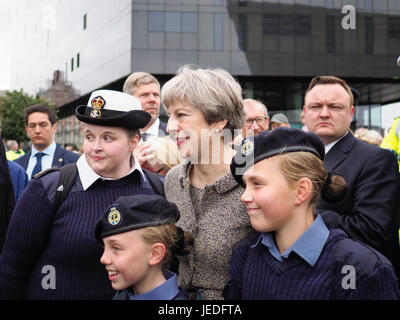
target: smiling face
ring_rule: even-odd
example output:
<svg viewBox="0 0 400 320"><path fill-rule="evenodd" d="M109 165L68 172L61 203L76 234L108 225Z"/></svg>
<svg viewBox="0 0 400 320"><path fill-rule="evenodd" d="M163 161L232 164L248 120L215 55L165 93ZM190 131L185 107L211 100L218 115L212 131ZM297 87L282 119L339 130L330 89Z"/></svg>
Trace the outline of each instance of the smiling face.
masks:
<svg viewBox="0 0 400 320"><path fill-rule="evenodd" d="M169 118L167 126L167 131L175 142L176 141L179 151L184 158L194 157L201 154L202 143L209 145L209 140L206 141L202 140L202 136L205 137L209 135L206 135L214 130L214 126L208 124L205 119L202 113L199 109L188 103L183 103L180 101L174 101L168 108Z"/></svg>
<svg viewBox="0 0 400 320"><path fill-rule="evenodd" d="M249 100L245 100L244 103L245 120L244 124L242 128L242 134L243 138L254 135L254 136L259 134L264 131L268 130L269 123L269 119L266 113L265 107L254 101Z"/></svg>
<svg viewBox="0 0 400 320"><path fill-rule="evenodd" d="M296 198L296 189L290 185L281 172L279 165L279 159L276 157L271 157L258 162L247 170L243 176L243 180L246 186L245 191L241 197L241 201L245 204L250 218L252 227L259 232L265 232L278 231L293 218Z"/></svg>
<svg viewBox="0 0 400 320"><path fill-rule="evenodd" d="M149 262L151 258L151 248L145 244L139 230L133 230L103 238L104 246L104 251L102 256L100 262L105 265L112 287L116 290L122 290L132 286L140 287L141 283L146 282L149 275L150 266Z"/></svg>
<svg viewBox="0 0 400 320"><path fill-rule="evenodd" d="M127 130L120 127L113 127L101 126L90 124L85 124L84 131L84 136L83 151L90 166L96 173L103 177L118 179L129 173L131 166L130 160L132 152L138 142L139 137L136 135L132 137L129 137Z"/></svg>
<svg viewBox="0 0 400 320"><path fill-rule="evenodd" d="M354 106L351 106L351 98L344 88L339 84L322 84L316 86L308 92L305 98L304 113L305 124L309 130L319 135L325 145L337 140L343 136L349 130L354 112Z"/></svg>
<svg viewBox="0 0 400 320"><path fill-rule="evenodd" d="M46 149L53 141L53 137L55 133L57 128L57 124L52 125L47 114L42 112L33 112L28 116L27 120L27 124L25 127L27 134L31 140L34 147L39 151Z"/></svg>

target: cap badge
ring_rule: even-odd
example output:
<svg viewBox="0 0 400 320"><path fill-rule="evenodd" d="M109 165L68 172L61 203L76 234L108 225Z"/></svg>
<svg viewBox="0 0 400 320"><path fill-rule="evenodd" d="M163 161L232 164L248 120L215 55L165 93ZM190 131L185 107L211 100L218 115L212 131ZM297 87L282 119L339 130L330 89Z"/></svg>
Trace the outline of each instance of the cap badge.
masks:
<svg viewBox="0 0 400 320"><path fill-rule="evenodd" d="M244 156L246 156L253 152L254 148L254 143L250 140L245 140L242 145L241 150L241 154Z"/></svg>
<svg viewBox="0 0 400 320"><path fill-rule="evenodd" d="M121 221L121 216L120 212L115 208L117 207L112 207L108 216L108 221L110 225L114 226L118 225Z"/></svg>
<svg viewBox="0 0 400 320"><path fill-rule="evenodd" d="M102 114L101 111L101 110L104 106L106 103L104 99L100 96L97 96L91 100L91 105L93 109L90 114L90 117L93 118L100 118Z"/></svg>

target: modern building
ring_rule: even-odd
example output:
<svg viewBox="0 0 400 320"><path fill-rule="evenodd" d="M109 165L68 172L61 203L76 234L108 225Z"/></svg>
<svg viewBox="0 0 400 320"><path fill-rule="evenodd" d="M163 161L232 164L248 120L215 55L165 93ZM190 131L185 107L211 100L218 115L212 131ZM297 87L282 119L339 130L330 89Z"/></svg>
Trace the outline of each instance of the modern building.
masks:
<svg viewBox="0 0 400 320"><path fill-rule="evenodd" d="M11 87L33 93L43 89L56 70L62 70L65 78L81 97L59 107L61 117L70 117L77 105L86 103L91 91L103 88L121 90L126 77L133 71L148 71L158 77L162 83L171 78L182 64L223 67L237 78L243 87L246 96L261 100L267 105L271 114L284 111L293 125L298 125L304 93L311 78L317 75L335 75L345 78L349 84L360 92L354 125L379 129L381 125L380 115L382 105L400 100L400 69L395 62L400 54L400 0L254 0L250 1L230 0L67 0L48 1L42 0L19 0L14 14L15 34Z"/></svg>

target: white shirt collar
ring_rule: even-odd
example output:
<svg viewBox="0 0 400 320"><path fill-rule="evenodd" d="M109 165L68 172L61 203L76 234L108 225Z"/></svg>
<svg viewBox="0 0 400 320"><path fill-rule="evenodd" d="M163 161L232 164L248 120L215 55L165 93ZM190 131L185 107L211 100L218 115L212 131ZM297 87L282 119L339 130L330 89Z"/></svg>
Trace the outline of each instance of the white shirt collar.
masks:
<svg viewBox="0 0 400 320"><path fill-rule="evenodd" d="M47 148L42 151L41 152L51 156L53 156L55 152L56 148L56 144L54 140L53 141ZM35 156L36 154L40 152L32 145L31 156L31 158Z"/></svg>
<svg viewBox="0 0 400 320"><path fill-rule="evenodd" d="M143 131L150 135L154 135L154 136L158 137L158 133L160 121L158 117L157 117L156 121L145 131Z"/></svg>
<svg viewBox="0 0 400 320"><path fill-rule="evenodd" d="M77 162L78 173L82 183L83 190L87 190L91 185L99 179L106 180L116 180L111 178L106 178L99 175L91 168L86 159L85 154L82 154ZM140 172L145 182L146 178L142 169L139 162L133 153L133 165L130 171L124 177L129 175L136 170Z"/></svg>
<svg viewBox="0 0 400 320"><path fill-rule="evenodd" d="M337 140L332 142L329 144L325 146L325 154L327 154L332 147L345 136L347 136L345 135L349 132L347 131L342 137Z"/></svg>

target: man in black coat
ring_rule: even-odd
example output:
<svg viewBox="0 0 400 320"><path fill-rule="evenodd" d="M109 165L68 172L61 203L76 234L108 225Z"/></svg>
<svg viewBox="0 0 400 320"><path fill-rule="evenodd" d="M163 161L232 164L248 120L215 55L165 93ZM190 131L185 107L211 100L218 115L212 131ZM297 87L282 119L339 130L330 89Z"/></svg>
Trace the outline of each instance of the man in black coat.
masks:
<svg viewBox="0 0 400 320"><path fill-rule="evenodd" d="M54 135L57 128L56 117L54 111L50 108L41 104L28 107L25 111L25 129L32 143L31 149L23 156L14 161L18 163L26 170L29 180L35 174L41 171L49 168L53 166L57 166L61 167L69 163L77 162L79 155L63 148L56 144L54 140Z"/></svg>
<svg viewBox="0 0 400 320"><path fill-rule="evenodd" d="M6 233L12 212L14 208L15 204L15 198L14 191L10 174L5 153L4 145L0 133L0 197L0 253L4 243Z"/></svg>
<svg viewBox="0 0 400 320"><path fill-rule="evenodd" d="M396 159L391 152L363 142L355 138L350 131L350 126L354 112L354 97L350 88L344 80L329 76L320 76L312 80L305 96L304 115L307 128L318 135L324 143L326 156L324 162L327 170L332 171L343 176L348 184L348 188L344 200L335 204L320 199L316 208L327 210L322 216L328 228L341 228L352 238L364 242L382 253L393 263L398 275L400 274L400 250L398 233L400 221L399 196L400 188L400 176Z"/></svg>

